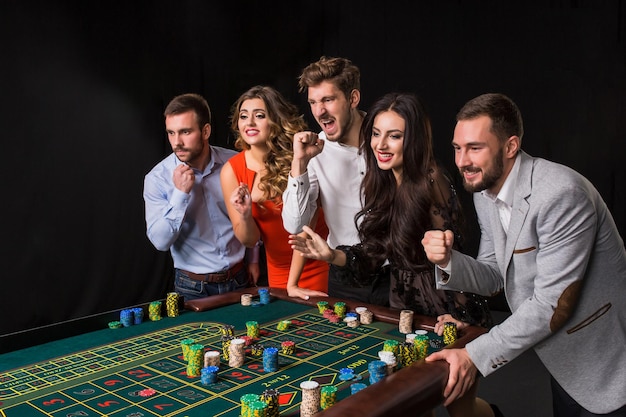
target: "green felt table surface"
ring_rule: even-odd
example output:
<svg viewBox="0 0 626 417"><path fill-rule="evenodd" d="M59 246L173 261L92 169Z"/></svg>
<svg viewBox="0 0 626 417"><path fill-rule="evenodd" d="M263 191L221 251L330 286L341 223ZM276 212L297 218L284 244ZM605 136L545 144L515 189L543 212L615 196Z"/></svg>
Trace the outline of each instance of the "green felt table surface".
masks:
<svg viewBox="0 0 626 417"><path fill-rule="evenodd" d="M332 323L322 316L317 308L274 298L270 304L254 307L237 303L206 311L197 312L183 311L176 317L163 316L160 320L150 321L145 314L144 323L116 329L105 328L0 355L0 407L3 415L25 417L45 415L120 416L237 416L241 412L239 401L243 394L260 394L266 389L277 389L281 394L281 415L297 415L301 396L299 385L302 381L314 380L321 384L338 386L337 402L351 395L350 384L360 382L369 385L367 367L369 362L375 360L385 341L391 339L402 341L405 336L398 331L397 325L380 321L350 329L344 322ZM245 365L232 369L223 358L217 384L202 385L199 377L187 376L179 342L190 337L209 350L221 350L220 325L225 324L234 326L234 336L246 335L246 323L255 320L261 329L259 340L264 346L280 347L281 340L294 340L298 350L292 355L280 355L278 372L268 373L263 371L262 359L247 355ZM347 381L339 380L339 370L347 367L354 370L355 379ZM149 398L138 397L137 392L147 388L155 389L157 393ZM277 322L291 319L292 324L286 331L277 331Z"/></svg>

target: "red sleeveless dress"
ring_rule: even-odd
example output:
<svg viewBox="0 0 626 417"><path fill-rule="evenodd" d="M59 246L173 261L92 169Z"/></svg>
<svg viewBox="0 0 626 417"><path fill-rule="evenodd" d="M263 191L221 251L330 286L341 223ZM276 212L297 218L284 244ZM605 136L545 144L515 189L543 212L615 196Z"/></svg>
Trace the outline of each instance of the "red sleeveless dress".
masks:
<svg viewBox="0 0 626 417"><path fill-rule="evenodd" d="M266 253L269 287L286 288L289 274L293 251L288 243L289 234L284 228L281 213L282 204L278 205L272 201L265 201L261 203L252 203L252 215L260 231ZM329 266L326 262L308 259L306 262L298 283L298 287L328 292L328 276ZM245 152L240 152L229 160L238 182L247 184L249 189L252 189L254 180L257 173L247 167L245 159ZM321 212L314 231L326 239L328 233L328 229L323 219L323 215Z"/></svg>

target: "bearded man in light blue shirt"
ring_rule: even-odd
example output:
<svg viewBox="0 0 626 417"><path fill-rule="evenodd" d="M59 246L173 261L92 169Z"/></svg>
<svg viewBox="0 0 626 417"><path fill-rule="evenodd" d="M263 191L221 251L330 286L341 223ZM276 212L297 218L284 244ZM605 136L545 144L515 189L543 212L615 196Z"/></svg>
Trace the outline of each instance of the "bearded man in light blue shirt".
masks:
<svg viewBox="0 0 626 417"><path fill-rule="evenodd" d="M245 261L246 249L235 237L225 204L220 183L220 172L225 162L237 152L208 144L211 131L211 112L206 100L198 94L184 94L173 98L164 111L167 136L173 152L158 164L144 177L144 194L147 237L159 251L171 251L175 269L174 290L188 300L219 294L255 284L259 276L258 257L253 248L249 261Z"/></svg>

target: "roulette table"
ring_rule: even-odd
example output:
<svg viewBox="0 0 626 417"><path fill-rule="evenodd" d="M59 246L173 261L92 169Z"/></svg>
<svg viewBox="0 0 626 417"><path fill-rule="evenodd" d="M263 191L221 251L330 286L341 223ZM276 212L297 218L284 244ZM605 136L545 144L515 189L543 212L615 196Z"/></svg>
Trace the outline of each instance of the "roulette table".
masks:
<svg viewBox="0 0 626 417"><path fill-rule="evenodd" d="M243 396L271 391L277 394L280 416L298 416L303 395L300 384L306 381L314 381L321 386L336 386L336 397L331 405L319 409L318 416L369 416L420 415L442 403L448 368L445 362L426 363L422 360L401 367L374 382L369 379L368 364L379 359L378 354L388 340L405 341L406 335L398 330L401 311L338 299L314 297L307 301L288 297L284 290L269 289L270 299L267 304L258 303L257 288L249 289L181 303L179 312L170 318L164 311L159 320L149 320L147 313L143 322L119 328L110 328L106 325L119 318L120 311L98 315L89 322L97 328L86 330L79 326L79 334L39 344L36 333L28 335L33 345L0 354L0 416L12 417L49 416L108 416L113 417L182 416L241 416ZM198 375L190 376L180 342L191 339L206 351L223 351L224 327L231 327L235 337L247 334L247 323L257 322L259 334L253 343L279 349L285 341L296 348L278 355L278 370L267 372L262 357L251 354L252 345L247 345L243 365L232 367L223 355L215 383L204 383ZM363 306L373 313L373 323L347 326L345 321L333 322L321 315L317 301L327 301L329 305L345 303L347 312ZM469 327L459 332L452 346L459 347L485 332L483 328ZM412 329L432 329L434 318L413 315ZM431 342L430 351L444 347L440 337L429 332ZM252 305L242 305L242 293L254 296ZM364 384L362 389L353 392L354 384ZM350 379L343 376L346 369L352 372Z"/></svg>

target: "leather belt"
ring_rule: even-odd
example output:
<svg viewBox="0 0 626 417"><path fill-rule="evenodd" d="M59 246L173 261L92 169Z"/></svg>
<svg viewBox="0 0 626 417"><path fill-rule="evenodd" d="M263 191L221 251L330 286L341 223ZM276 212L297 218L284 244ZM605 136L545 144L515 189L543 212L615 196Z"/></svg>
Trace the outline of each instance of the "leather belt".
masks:
<svg viewBox="0 0 626 417"><path fill-rule="evenodd" d="M234 275L241 271L244 266L244 262L240 261L231 268L225 271L216 273L211 273L199 274L184 270L179 270L184 274L188 276L192 280L210 283L220 283L228 281L232 279Z"/></svg>

